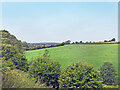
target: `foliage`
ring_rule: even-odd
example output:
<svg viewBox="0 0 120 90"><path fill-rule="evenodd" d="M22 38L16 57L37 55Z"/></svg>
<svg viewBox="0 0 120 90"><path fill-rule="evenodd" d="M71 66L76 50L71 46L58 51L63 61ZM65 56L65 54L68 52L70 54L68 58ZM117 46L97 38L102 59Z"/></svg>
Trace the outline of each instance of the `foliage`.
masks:
<svg viewBox="0 0 120 90"><path fill-rule="evenodd" d="M116 81L116 77L115 76L117 75L116 72L115 68L114 68L112 63L108 62L106 62L100 67L101 77L102 79L103 77L103 84L109 85L113 85Z"/></svg>
<svg viewBox="0 0 120 90"><path fill-rule="evenodd" d="M118 86L106 85L103 84L103 88L108 88L108 89L109 90L109 88L111 88L113 89L114 87L114 89L119 87Z"/></svg>
<svg viewBox="0 0 120 90"><path fill-rule="evenodd" d="M43 53L43 57L50 57L49 52L46 48L44 55Z"/></svg>
<svg viewBox="0 0 120 90"><path fill-rule="evenodd" d="M78 62L80 63L76 63L67 67L67 69L63 71L62 72L60 76L59 83L61 88L79 88L83 89L92 88L101 88L102 86L100 79L100 73L99 71L95 71L92 65L91 65L84 63Z"/></svg>
<svg viewBox="0 0 120 90"><path fill-rule="evenodd" d="M35 79L34 78L30 78L28 74L20 70L15 69L11 70L8 66L6 69L2 71L2 88L39 88L44 86L38 82L36 83L35 84Z"/></svg>
<svg viewBox="0 0 120 90"><path fill-rule="evenodd" d="M41 82L46 84L48 86L52 85L53 86L58 86L59 84L58 85L58 80L60 73L60 64L58 62L51 60L47 57L38 57L34 60L33 61L31 65L30 64L29 70L30 76L34 77L35 78Z"/></svg>
<svg viewBox="0 0 120 90"><path fill-rule="evenodd" d="M17 48L21 54L22 53L23 53L22 43L19 39L18 41L17 38L13 35L11 35L8 31L4 30L0 30L0 36L2 36L1 40L2 42L0 43L5 44L9 45L7 44L17 47Z"/></svg>
<svg viewBox="0 0 120 90"><path fill-rule="evenodd" d="M17 47L11 45L3 44L2 47L2 53L1 51L2 55L2 60L4 60L8 62L12 62L15 66L17 69L21 69L22 70L27 71L28 67L27 59L25 57L22 53L20 53L18 49L17 48ZM8 65L9 65L9 64L8 63Z"/></svg>
<svg viewBox="0 0 120 90"><path fill-rule="evenodd" d="M16 65L12 62L12 58L11 60L2 60L2 58L0 58L0 61L2 61L2 68L1 66L2 70L1 69L0 71L2 71L2 76L1 74L2 78L2 88L40 88L46 86L42 84L40 84L40 82L35 83L35 79L34 78L30 78L27 72L24 72L18 69L14 69L16 68ZM24 70L24 67L23 68Z"/></svg>
<svg viewBox="0 0 120 90"><path fill-rule="evenodd" d="M28 63L26 58L24 54L23 47L21 46L23 46L21 41L17 39L14 35L11 35L8 31L4 30L1 30L0 32L0 36L2 36L1 39L2 43L1 41L2 44L0 46L1 47L0 50L1 48L0 52L0 56L2 59L2 60L6 61L7 64L5 64L9 66L8 67L14 66L16 68L22 70L27 71L28 67Z"/></svg>

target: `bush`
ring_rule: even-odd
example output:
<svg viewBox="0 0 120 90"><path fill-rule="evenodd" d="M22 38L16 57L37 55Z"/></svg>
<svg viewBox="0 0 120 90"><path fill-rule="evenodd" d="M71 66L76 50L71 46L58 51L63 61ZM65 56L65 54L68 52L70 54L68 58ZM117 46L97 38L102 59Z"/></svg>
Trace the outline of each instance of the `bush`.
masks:
<svg viewBox="0 0 120 90"><path fill-rule="evenodd" d="M20 53L17 47L10 45L4 45L6 44L2 45L2 51L1 52L2 56L2 60L4 60L8 62L12 62L13 64L13 66L14 64L16 68L24 71L27 71L28 67L28 63L26 58L25 58L24 54ZM8 65L9 65L9 64L8 63Z"/></svg>
<svg viewBox="0 0 120 90"><path fill-rule="evenodd" d="M100 73L99 71L95 71L92 65L91 65L84 63L78 62L80 63L76 63L72 65L68 66L66 70L63 70L60 76L59 83L61 88L79 88L83 89L90 88L101 88L102 86L100 79Z"/></svg>
<svg viewBox="0 0 120 90"><path fill-rule="evenodd" d="M50 60L48 57L39 57L34 60L33 61L29 68L30 77L31 76L35 78L37 79L35 80L38 80L43 83L44 83L48 86L52 85L53 86L59 86L58 81L58 80L60 73L60 64L58 62Z"/></svg>
<svg viewBox="0 0 120 90"><path fill-rule="evenodd" d="M2 74L2 88L39 88L43 86L40 86L40 83L35 83L35 79L34 78L30 78L27 73L24 72L20 70L15 69L11 70L8 68L7 68L5 72L3 69Z"/></svg>
<svg viewBox="0 0 120 90"><path fill-rule="evenodd" d="M105 62L104 65L103 65L100 67L101 77L103 80L103 84L110 85L116 84L115 83L116 81L116 77L114 77L118 74L116 74L116 70L114 69L113 64L109 62Z"/></svg>

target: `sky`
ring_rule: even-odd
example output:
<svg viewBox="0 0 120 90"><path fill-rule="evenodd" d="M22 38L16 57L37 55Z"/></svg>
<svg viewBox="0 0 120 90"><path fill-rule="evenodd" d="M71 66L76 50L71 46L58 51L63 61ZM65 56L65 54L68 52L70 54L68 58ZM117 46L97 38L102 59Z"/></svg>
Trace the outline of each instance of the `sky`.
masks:
<svg viewBox="0 0 120 90"><path fill-rule="evenodd" d="M76 41L100 41L109 40L113 38L118 38L118 3L116 2L3 2L2 5L2 29L8 30L10 33L14 35L20 40L33 43L46 42L62 42L67 40Z"/></svg>

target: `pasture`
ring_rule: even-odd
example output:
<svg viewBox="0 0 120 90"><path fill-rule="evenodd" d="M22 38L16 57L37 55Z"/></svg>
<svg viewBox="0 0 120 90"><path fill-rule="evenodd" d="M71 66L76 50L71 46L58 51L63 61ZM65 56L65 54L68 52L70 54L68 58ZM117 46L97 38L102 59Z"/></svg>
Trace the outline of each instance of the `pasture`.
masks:
<svg viewBox="0 0 120 90"><path fill-rule="evenodd" d="M112 62L114 66L116 69L117 71L118 69L118 44L105 44L89 45L83 45L77 44L79 45L68 45L56 47L42 49L36 50L26 51L25 54L28 61L30 61L34 58L38 56L42 56L44 53L45 49L47 49L49 51L50 57L53 61L54 60L58 61L61 65L62 68L64 68L69 65L73 63L83 61L81 62L86 62L91 64L97 69L99 69L100 66L103 65L104 62L109 61L107 62Z"/></svg>

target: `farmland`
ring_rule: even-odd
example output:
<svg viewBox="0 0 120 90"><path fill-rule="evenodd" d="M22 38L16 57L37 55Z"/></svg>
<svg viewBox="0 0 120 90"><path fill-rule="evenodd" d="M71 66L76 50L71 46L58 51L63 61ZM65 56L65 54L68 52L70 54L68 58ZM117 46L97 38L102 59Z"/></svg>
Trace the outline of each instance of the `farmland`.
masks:
<svg viewBox="0 0 120 90"><path fill-rule="evenodd" d="M50 56L51 59L54 60L58 61L61 65L62 68L64 68L73 63L78 62L80 61L85 62L92 64L93 64L93 66L97 69L102 65L103 65L104 62L108 61L112 63L113 63L113 64L117 71L118 65L118 44L105 44L89 45L83 45L77 44L79 45L74 45L70 44L72 45L67 45L58 47L46 48L49 52ZM38 56L42 56L44 53L45 49L37 49L39 50L34 50L26 51L25 54L28 61L30 61Z"/></svg>
<svg viewBox="0 0 120 90"><path fill-rule="evenodd" d="M45 47L45 45L39 49L39 44L37 48L35 47L38 45L34 45L30 46L27 42L24 42L24 43L19 40L13 35L11 35L8 31L4 30L2 30L0 34L2 35L2 70L3 74L2 75L2 86L6 88L6 87L25 88L34 88L32 87L40 88L44 87L45 88L49 87L54 88L54 87L59 88L57 87L63 88L67 87L71 88L75 87L76 88L102 88L106 87L107 88L112 87L112 88L116 87L117 89L119 82L117 73L118 75L119 73L115 71L117 70L118 72L117 66L118 68L118 51L120 51L117 43L108 44L100 43L86 43L79 44L81 43L68 44L64 44L52 45L48 47L47 44ZM49 53L50 57L46 59L46 55L47 57ZM91 64L95 66L93 68ZM30 81L30 83L26 83L26 82ZM29 51L25 50L28 48ZM88 62L86 63L82 63L84 62ZM66 66L71 65L68 67ZM51 58L51 60L48 59ZM74 65L72 64L75 63ZM102 66L101 68L99 67Z"/></svg>

